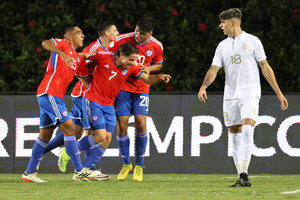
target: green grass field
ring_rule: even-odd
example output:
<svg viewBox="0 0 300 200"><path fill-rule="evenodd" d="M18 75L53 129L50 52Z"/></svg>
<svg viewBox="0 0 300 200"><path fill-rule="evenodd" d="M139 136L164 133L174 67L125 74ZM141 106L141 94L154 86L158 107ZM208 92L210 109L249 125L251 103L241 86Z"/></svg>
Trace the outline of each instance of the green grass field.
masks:
<svg viewBox="0 0 300 200"><path fill-rule="evenodd" d="M21 178L21 174L0 174L0 199L38 199L42 200L55 199L68 199L72 200L77 199L97 199L101 200L112 199L121 199L125 200L138 199L153 199L157 200L176 199L184 200L193 199L207 199L211 200L220 199L228 199L232 200L237 199L273 199L300 199L300 175L251 175L250 179L252 183L252 187L242 188L234 188L228 187L236 181L236 175L230 175L218 174L210 175L188 174L144 174L144 182L134 182L131 174L126 181L116 181L116 175L112 175L111 180L102 182L92 182L88 183L72 181L72 174L40 174L41 178L48 181L48 183L34 183L22 182Z"/></svg>

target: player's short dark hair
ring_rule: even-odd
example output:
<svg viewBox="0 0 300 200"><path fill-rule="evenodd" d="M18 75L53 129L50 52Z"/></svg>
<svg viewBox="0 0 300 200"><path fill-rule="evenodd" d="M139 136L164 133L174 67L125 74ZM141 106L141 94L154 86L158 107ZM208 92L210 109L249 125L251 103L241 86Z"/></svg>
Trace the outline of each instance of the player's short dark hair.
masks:
<svg viewBox="0 0 300 200"><path fill-rule="evenodd" d="M122 55L121 54L127 57L133 54L138 54L139 52L138 48L132 43L130 42L126 42L119 46L117 53L118 56Z"/></svg>
<svg viewBox="0 0 300 200"><path fill-rule="evenodd" d="M73 30L74 30L74 28L78 26L77 24L73 23L71 24L66 24L61 31L61 35L63 36L67 33Z"/></svg>
<svg viewBox="0 0 300 200"><path fill-rule="evenodd" d="M116 24L112 21L108 20L105 20L107 21L100 22L97 27L97 32L99 37L103 35L106 30L112 26Z"/></svg>
<svg viewBox="0 0 300 200"><path fill-rule="evenodd" d="M149 16L145 16L143 17L137 21L136 27L137 26L138 26L140 31L143 31L148 32L153 31L156 26L156 22L155 19Z"/></svg>
<svg viewBox="0 0 300 200"><path fill-rule="evenodd" d="M230 9L223 11L219 14L219 18L220 20L224 20L232 18L237 18L241 20L242 18L242 13L240 9L238 8L230 8Z"/></svg>

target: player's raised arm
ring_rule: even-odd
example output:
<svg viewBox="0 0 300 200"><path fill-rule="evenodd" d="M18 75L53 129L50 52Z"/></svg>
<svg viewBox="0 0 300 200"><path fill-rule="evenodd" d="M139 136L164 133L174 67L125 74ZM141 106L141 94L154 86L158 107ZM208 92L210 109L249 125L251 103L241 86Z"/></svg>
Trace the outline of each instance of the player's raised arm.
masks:
<svg viewBox="0 0 300 200"><path fill-rule="evenodd" d="M168 83L171 78L171 76L167 74L163 74L151 75L144 73L142 73L138 78L144 82L152 85L157 83L158 82L162 80L163 81L166 83Z"/></svg>
<svg viewBox="0 0 300 200"><path fill-rule="evenodd" d="M52 40L44 40L42 43L43 48L44 48L49 51L60 55L62 59L67 65L69 67L73 66L74 64L74 60L61 50L55 46Z"/></svg>
<svg viewBox="0 0 300 200"><path fill-rule="evenodd" d="M262 73L265 78L268 82L276 94L280 102L280 106L282 110L286 110L288 107L288 102L282 93L278 85L273 71L271 67L268 63L267 60L262 60L264 61L259 62L259 65L262 71Z"/></svg>
<svg viewBox="0 0 300 200"><path fill-rule="evenodd" d="M206 89L215 79L218 72L220 68L216 66L211 66L209 70L207 72L202 85L199 90L198 95L199 100L204 103L205 103L206 99L208 99L207 96Z"/></svg>

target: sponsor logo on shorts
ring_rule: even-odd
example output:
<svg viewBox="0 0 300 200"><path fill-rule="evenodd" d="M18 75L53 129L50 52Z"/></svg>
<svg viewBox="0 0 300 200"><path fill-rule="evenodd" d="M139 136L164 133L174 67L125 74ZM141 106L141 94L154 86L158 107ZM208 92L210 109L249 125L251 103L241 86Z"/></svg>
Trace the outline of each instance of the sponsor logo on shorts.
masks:
<svg viewBox="0 0 300 200"><path fill-rule="evenodd" d="M115 108L115 112L118 112L119 109L116 105Z"/></svg>
<svg viewBox="0 0 300 200"><path fill-rule="evenodd" d="M64 115L65 117L69 114L68 113L67 111L63 111L62 115L63 113L63 117Z"/></svg>
<svg viewBox="0 0 300 200"><path fill-rule="evenodd" d="M98 117L99 116L94 115L93 118L94 121L97 121Z"/></svg>
<svg viewBox="0 0 300 200"><path fill-rule="evenodd" d="M149 50L146 52L147 56L149 56L150 57L153 53L151 50Z"/></svg>
<svg viewBox="0 0 300 200"><path fill-rule="evenodd" d="M128 70L126 69L124 69L121 71L122 75L126 75L128 72Z"/></svg>

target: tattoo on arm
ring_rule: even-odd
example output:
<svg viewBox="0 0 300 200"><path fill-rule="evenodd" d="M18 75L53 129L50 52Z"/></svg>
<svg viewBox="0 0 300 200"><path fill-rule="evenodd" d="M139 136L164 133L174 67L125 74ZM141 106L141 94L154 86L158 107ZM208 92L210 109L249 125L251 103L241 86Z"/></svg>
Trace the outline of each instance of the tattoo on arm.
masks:
<svg viewBox="0 0 300 200"><path fill-rule="evenodd" d="M205 77L202 85L203 85L207 88L214 80L216 76L217 72L215 69L214 71L211 67L210 71L209 69Z"/></svg>

